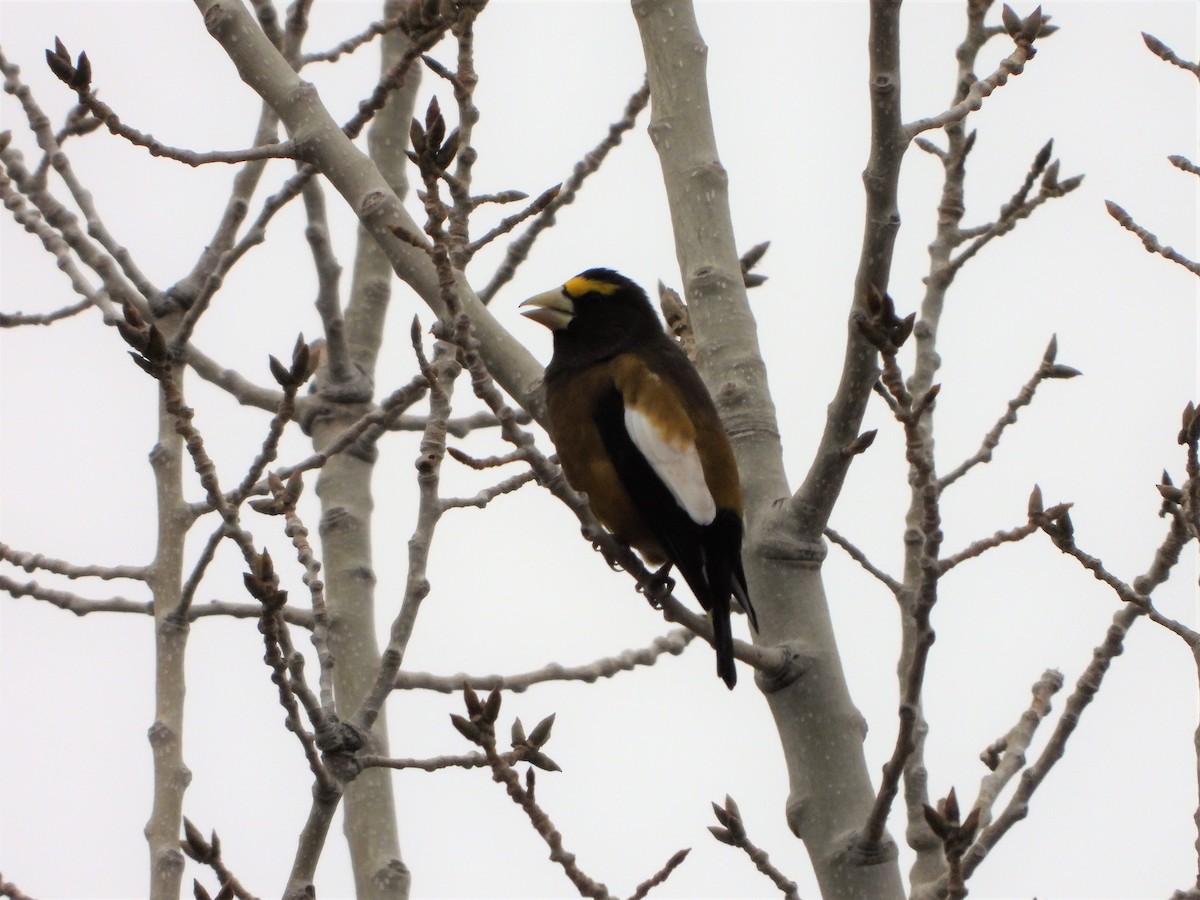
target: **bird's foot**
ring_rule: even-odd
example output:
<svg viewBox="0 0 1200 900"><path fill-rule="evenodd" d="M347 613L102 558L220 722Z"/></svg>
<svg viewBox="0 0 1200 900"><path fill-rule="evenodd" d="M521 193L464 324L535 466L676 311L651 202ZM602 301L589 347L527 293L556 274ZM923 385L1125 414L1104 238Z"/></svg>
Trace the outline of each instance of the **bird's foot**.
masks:
<svg viewBox="0 0 1200 900"><path fill-rule="evenodd" d="M673 565L668 562L638 583L637 590L645 595L654 609L661 609L661 600L672 593L675 587L675 580L667 574Z"/></svg>

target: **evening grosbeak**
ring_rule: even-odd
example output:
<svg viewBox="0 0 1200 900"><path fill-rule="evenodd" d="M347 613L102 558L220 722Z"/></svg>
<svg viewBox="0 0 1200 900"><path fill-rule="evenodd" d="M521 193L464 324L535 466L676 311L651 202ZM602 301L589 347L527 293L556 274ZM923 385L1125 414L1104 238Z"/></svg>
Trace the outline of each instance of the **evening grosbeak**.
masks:
<svg viewBox="0 0 1200 900"><path fill-rule="evenodd" d="M665 332L644 290L613 270L594 267L573 278L560 287L523 301L524 315L553 330L553 355L544 377L548 428L568 483L586 495L594 514L618 539L636 549L649 565L664 564L657 577L664 577L671 566L676 567L712 621L718 674L731 689L736 682L730 618L731 596L736 597L757 631L756 616L749 600L741 556L743 533L743 498L734 455L712 400L689 358Z"/></svg>

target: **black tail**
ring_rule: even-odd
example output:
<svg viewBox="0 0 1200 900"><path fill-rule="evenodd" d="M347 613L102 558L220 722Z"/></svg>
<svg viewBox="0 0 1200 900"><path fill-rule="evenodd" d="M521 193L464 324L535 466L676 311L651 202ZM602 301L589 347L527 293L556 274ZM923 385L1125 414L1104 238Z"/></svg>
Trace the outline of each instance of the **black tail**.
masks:
<svg viewBox="0 0 1200 900"><path fill-rule="evenodd" d="M713 626L718 675L731 690L735 687L737 679L735 664L732 631L731 633L729 597L727 593L722 599L719 595L713 597L713 604L710 613L710 620Z"/></svg>
<svg viewBox="0 0 1200 900"><path fill-rule="evenodd" d="M736 675L730 618L731 610L731 596L736 596L746 610L752 622L756 625L756 618L745 591L740 554L742 523L737 515L727 510L720 510L711 524L704 529L703 538L704 567L708 597L698 596L703 606L708 610L714 631L714 647L716 651L718 674L732 690L736 682Z"/></svg>

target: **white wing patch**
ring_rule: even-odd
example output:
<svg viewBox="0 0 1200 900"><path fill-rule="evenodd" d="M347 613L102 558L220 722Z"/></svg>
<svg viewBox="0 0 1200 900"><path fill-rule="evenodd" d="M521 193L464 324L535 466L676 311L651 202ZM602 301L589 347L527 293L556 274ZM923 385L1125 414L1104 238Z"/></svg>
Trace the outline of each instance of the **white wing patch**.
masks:
<svg viewBox="0 0 1200 900"><path fill-rule="evenodd" d="M645 457L679 504L695 522L704 526L714 521L716 511L715 502L707 486L699 455L693 441L678 442L667 439L649 418L633 407L625 407L625 426L635 446Z"/></svg>

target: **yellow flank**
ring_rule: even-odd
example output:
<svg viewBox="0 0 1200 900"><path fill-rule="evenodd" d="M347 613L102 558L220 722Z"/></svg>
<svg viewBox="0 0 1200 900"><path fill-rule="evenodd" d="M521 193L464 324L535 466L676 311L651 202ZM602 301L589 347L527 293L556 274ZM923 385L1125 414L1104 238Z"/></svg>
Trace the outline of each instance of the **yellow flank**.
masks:
<svg viewBox="0 0 1200 900"><path fill-rule="evenodd" d="M576 276L567 281L563 286L565 293L572 298L577 298L591 292L607 296L619 291L619 285L611 282L585 278L581 276Z"/></svg>

